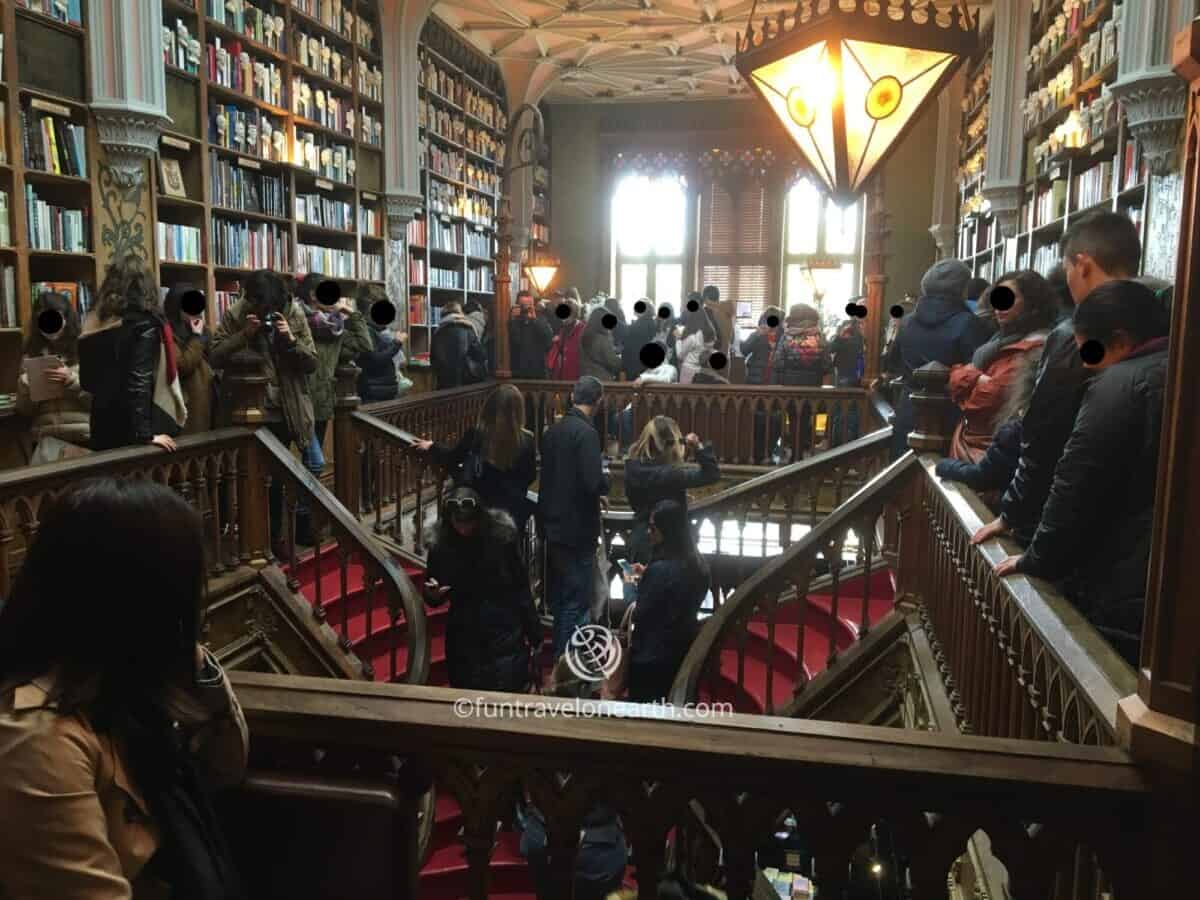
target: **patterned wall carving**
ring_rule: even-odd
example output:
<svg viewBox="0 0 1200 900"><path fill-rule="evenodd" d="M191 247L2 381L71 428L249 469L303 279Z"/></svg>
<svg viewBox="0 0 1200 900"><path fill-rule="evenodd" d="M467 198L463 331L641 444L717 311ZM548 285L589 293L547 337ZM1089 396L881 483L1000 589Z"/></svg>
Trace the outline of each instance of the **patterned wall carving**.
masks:
<svg viewBox="0 0 1200 900"><path fill-rule="evenodd" d="M100 241L97 247L97 276L102 279L104 270L111 258L122 253L132 253L146 261L154 260L151 204L153 200L149 186L150 180L144 177L131 184L110 165L106 155L102 153L99 169L99 176L95 188L95 208L98 219Z"/></svg>
<svg viewBox="0 0 1200 900"><path fill-rule="evenodd" d="M1183 186L1181 173L1175 172L1164 176L1151 176L1149 190L1149 215L1145 239L1144 274L1174 282L1175 278L1181 218L1181 206Z"/></svg>

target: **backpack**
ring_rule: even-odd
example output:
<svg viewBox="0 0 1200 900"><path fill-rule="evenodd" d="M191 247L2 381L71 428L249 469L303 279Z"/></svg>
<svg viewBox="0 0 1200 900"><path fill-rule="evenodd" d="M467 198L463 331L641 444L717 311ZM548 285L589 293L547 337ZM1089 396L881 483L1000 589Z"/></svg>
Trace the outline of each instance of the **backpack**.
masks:
<svg viewBox="0 0 1200 900"><path fill-rule="evenodd" d="M826 351L821 342L819 332L814 330L798 334L783 334L777 343L773 368L778 376L785 377L797 371L806 370L824 372Z"/></svg>
<svg viewBox="0 0 1200 900"><path fill-rule="evenodd" d="M581 322L576 322L560 331L554 338L546 357L547 377L551 380L565 380L573 382L579 378L582 335L584 329Z"/></svg>

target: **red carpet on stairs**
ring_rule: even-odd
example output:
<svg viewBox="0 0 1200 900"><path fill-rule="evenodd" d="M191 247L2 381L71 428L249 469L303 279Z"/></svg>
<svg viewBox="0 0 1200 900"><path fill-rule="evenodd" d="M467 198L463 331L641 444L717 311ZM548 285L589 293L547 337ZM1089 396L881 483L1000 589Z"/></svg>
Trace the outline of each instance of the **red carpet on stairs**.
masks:
<svg viewBox="0 0 1200 900"><path fill-rule="evenodd" d="M775 667L770 689L776 709L790 701L800 670L809 679L827 666L831 638L839 651L851 646L860 625L866 579L861 577L840 584L837 617L832 616L832 595L810 593L804 617L802 659L797 658L800 604L791 604L777 611L772 643L766 618L760 615L751 620L744 650L742 684L738 685L738 654L735 646L722 648L719 684L702 690L702 699L730 701L737 711L759 713L766 709L768 658ZM298 559L293 575L310 606L316 603L319 566L320 597L327 623L341 636L344 620L354 654L373 666L375 680L388 680L393 635L382 590L376 590L370 610L368 633L368 598L361 564L355 559L347 564L345 594L338 559L332 547L323 549L319 563L311 551ZM459 835L462 817L455 799L441 793L437 800L430 855L421 873L421 900L451 900L465 896L468 888L466 861ZM499 832L490 872L489 897L511 900L535 900L529 869L519 853L519 841L514 831ZM425 608L431 643L430 684L446 686L445 623L447 607ZM871 575L868 608L871 623L877 622L892 609L894 590L891 572L879 570ZM423 570L403 562L399 563L416 586L423 584ZM403 672L407 653L402 643L397 652L397 670Z"/></svg>

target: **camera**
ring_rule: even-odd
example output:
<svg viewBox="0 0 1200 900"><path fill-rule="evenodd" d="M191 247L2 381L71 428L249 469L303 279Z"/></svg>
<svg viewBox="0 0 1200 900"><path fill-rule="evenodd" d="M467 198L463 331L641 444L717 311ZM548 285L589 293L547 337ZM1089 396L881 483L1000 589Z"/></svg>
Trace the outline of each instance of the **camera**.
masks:
<svg viewBox="0 0 1200 900"><path fill-rule="evenodd" d="M284 318L282 314L276 311L268 314L265 319L265 323L269 326L273 328L277 327L278 323L282 322Z"/></svg>

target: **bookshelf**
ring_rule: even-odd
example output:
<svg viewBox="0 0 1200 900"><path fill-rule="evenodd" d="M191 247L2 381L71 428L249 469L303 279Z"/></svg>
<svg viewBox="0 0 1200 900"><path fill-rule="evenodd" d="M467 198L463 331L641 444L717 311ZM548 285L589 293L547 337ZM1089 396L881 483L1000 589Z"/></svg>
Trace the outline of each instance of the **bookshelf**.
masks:
<svg viewBox="0 0 1200 900"><path fill-rule="evenodd" d="M502 84L497 67L431 15L424 26L418 50L418 113L421 185L425 209L408 225L408 301L409 363L416 368L427 366L431 337L440 318L440 307L449 300L477 301L493 312L497 215L500 208L507 122Z"/></svg>
<svg viewBox="0 0 1200 900"><path fill-rule="evenodd" d="M50 0L15 0L0 5L0 35L3 43L0 64L0 238L0 395L15 392L24 332L31 318L35 290L54 289L69 293L82 317L89 307L97 278L95 248L97 243L94 186L99 148L86 103L90 95L85 1L77 0L56 4Z"/></svg>
<svg viewBox="0 0 1200 900"><path fill-rule="evenodd" d="M246 274L262 266L290 276L318 272L338 282L349 296L363 283L384 283L386 206L383 196L383 87L378 0L247 0L234 11L222 0L162 0L167 109L175 124L162 138L154 174L156 236L179 238L173 246L159 240L157 260L160 285L191 284L205 290L214 323L237 297ZM189 252L174 253L177 244Z"/></svg>
<svg viewBox="0 0 1200 900"><path fill-rule="evenodd" d="M1033 11L1027 67L1027 92L1022 104L1024 139L1023 190L1015 249L1015 268L1032 268L1045 274L1058 262L1057 243L1073 218L1099 210L1114 210L1130 215L1144 235L1147 170L1139 145L1130 134L1118 103L1107 90L1117 77L1117 54L1124 13L1123 4L1110 0L1042 0ZM959 255L981 276L994 280L1014 257L985 210L971 211L964 196Z"/></svg>

